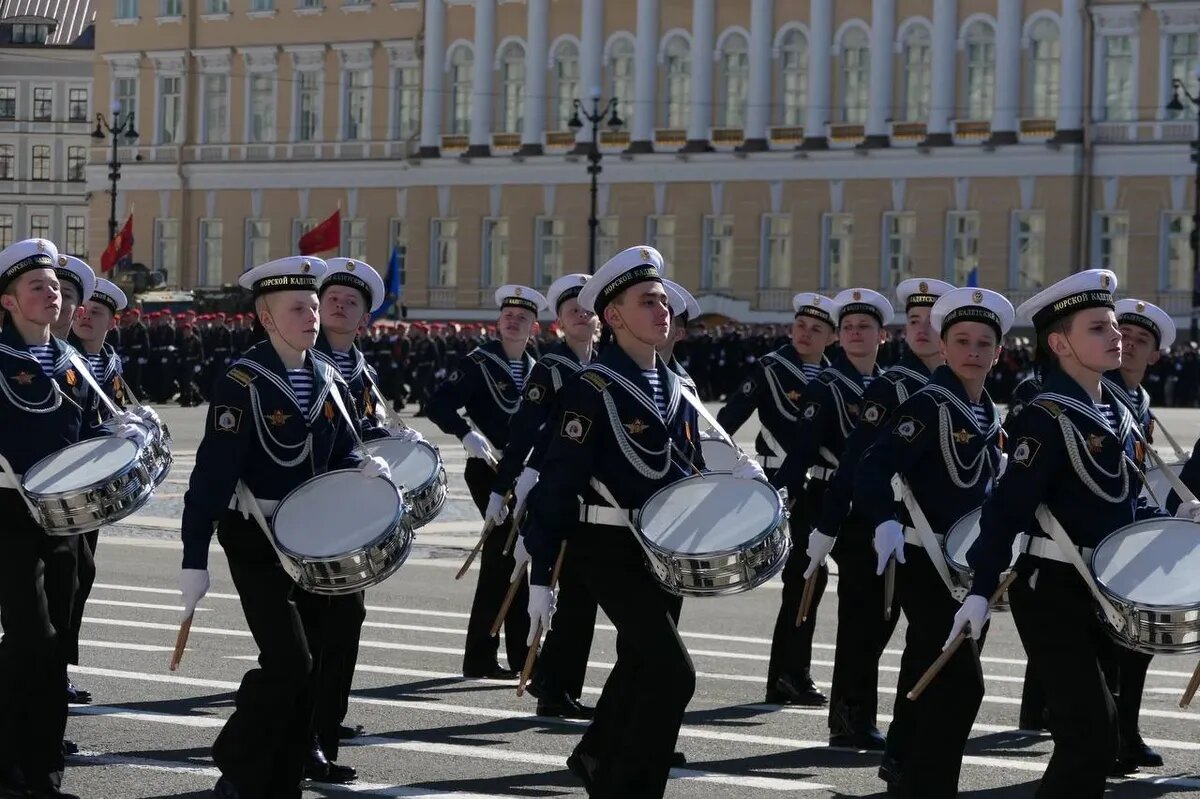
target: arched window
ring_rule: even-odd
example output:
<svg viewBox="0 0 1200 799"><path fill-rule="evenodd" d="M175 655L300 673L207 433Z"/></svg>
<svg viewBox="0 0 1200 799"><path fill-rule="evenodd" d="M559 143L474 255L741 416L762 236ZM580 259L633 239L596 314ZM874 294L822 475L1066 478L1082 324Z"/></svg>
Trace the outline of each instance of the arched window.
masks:
<svg viewBox="0 0 1200 799"><path fill-rule="evenodd" d="M1061 43L1058 26L1051 20L1042 19L1035 23L1030 32L1030 73L1028 87L1029 93L1027 105L1033 117L1045 119L1058 117L1059 103Z"/></svg>
<svg viewBox="0 0 1200 799"><path fill-rule="evenodd" d="M613 41L608 60L607 69L610 97L616 97L618 101L618 110L626 125L630 125L635 111L634 99L634 70L635 58L633 41L627 38L621 37Z"/></svg>
<svg viewBox="0 0 1200 799"><path fill-rule="evenodd" d="M1200 34L1193 32L1178 32L1169 35L1167 52L1169 79L1165 87L1165 101L1171 98L1173 89L1170 79L1179 80L1187 90L1195 94L1197 83L1196 69L1200 54ZM1183 110L1170 113L1171 119L1195 118L1195 107L1189 102L1183 102Z"/></svg>
<svg viewBox="0 0 1200 799"><path fill-rule="evenodd" d="M852 27L846 31L842 38L841 51L841 101L843 121L849 123L864 124L868 115L869 99L870 50L866 31L858 27Z"/></svg>
<svg viewBox="0 0 1200 799"><path fill-rule="evenodd" d="M740 128L745 126L749 81L749 65L748 42L745 36L739 33L733 33L725 38L720 51L721 106L717 116L723 127Z"/></svg>
<svg viewBox="0 0 1200 799"><path fill-rule="evenodd" d="M807 70L808 64L807 41L803 32L798 29L792 29L785 35L780 47L779 64L780 107L781 111L779 123L786 126L803 126L807 103Z"/></svg>
<svg viewBox="0 0 1200 799"><path fill-rule="evenodd" d="M580 66L578 46L573 42L565 41L558 45L553 55L554 81L552 108L556 125L558 130L566 130L573 111L573 101L579 97Z"/></svg>
<svg viewBox="0 0 1200 799"><path fill-rule="evenodd" d="M509 42L500 54L500 107L496 116L495 123L499 132L516 133L521 131L524 117L525 71L525 55L523 47L515 42Z"/></svg>
<svg viewBox="0 0 1200 799"><path fill-rule="evenodd" d="M450 92L450 121L449 130L450 134L468 134L470 130L470 116L472 97L473 54L467 46L461 44L451 53L450 70L451 87Z"/></svg>
<svg viewBox="0 0 1200 799"><path fill-rule="evenodd" d="M932 60L932 50L930 30L924 25L914 25L906 32L902 46L902 88L901 117L904 121L915 122L927 120L929 115L931 98Z"/></svg>
<svg viewBox="0 0 1200 799"><path fill-rule="evenodd" d="M993 115L995 99L995 73L996 67L995 34L993 27L982 20L971 23L964 36L965 63L966 67L965 96L966 118L970 120L990 120Z"/></svg>
<svg viewBox="0 0 1200 799"><path fill-rule="evenodd" d="M687 126L690 112L691 71L690 44L683 36L675 36L667 43L663 60L665 74L664 107L663 124L669 128L682 128Z"/></svg>

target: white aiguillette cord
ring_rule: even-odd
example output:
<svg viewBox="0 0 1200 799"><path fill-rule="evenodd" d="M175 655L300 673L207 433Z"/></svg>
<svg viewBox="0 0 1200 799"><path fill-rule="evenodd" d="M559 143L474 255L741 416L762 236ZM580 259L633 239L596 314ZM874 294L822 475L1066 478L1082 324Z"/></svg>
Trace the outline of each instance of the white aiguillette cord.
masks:
<svg viewBox="0 0 1200 799"><path fill-rule="evenodd" d="M1125 619L1100 590L1091 571L1084 562L1079 550L1072 542L1062 526L1046 505L1042 504L1037 507L1035 515L1040 526L1055 542L1067 560L1078 572L1102 610L1109 623L1119 632L1126 627Z"/></svg>

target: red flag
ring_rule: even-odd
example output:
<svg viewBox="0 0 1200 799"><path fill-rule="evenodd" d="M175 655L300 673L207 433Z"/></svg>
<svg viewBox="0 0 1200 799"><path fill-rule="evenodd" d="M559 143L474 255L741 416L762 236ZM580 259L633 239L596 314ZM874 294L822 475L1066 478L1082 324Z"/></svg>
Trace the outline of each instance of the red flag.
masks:
<svg viewBox="0 0 1200 799"><path fill-rule="evenodd" d="M104 273L110 272L118 263L131 259L134 242L133 227L133 217L131 213L125 223L105 249L101 257L101 268Z"/></svg>
<svg viewBox="0 0 1200 799"><path fill-rule="evenodd" d="M300 237L299 244L299 251L301 255L312 255L322 252L339 249L340 243L340 208L328 218Z"/></svg>

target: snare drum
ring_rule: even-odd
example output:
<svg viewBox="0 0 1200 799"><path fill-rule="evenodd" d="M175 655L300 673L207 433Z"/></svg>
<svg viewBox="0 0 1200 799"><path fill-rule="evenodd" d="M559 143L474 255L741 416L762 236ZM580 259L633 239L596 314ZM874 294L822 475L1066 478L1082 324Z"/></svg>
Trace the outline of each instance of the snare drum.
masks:
<svg viewBox="0 0 1200 799"><path fill-rule="evenodd" d="M370 455L382 457L389 464L393 482L403 490L406 502L411 506L410 519L413 529L419 528L431 521L441 512L447 497L447 476L437 448L425 440L407 441L397 438L383 438L365 443Z"/></svg>
<svg viewBox="0 0 1200 799"><path fill-rule="evenodd" d="M49 535L67 536L88 532L123 519L140 509L148 501L155 486L152 465L144 448L127 439L106 436L81 441L42 459L25 473L22 482L23 490L37 511L39 523Z"/></svg>
<svg viewBox="0 0 1200 799"><path fill-rule="evenodd" d="M155 487L160 486L166 479L173 465L172 440L168 429L165 424L160 426L148 425L148 434L144 455L147 460L153 479Z"/></svg>
<svg viewBox="0 0 1200 799"><path fill-rule="evenodd" d="M738 458L740 453L725 440L714 438L706 438L701 440L701 448L706 467L710 471L731 471Z"/></svg>
<svg viewBox="0 0 1200 799"><path fill-rule="evenodd" d="M315 594L334 595L354 593L381 582L395 572L407 559L413 543L413 532L407 517L409 508L405 505L396 486L382 478L366 479L355 469L343 469L318 475L304 482L285 497L275 509L271 526L282 565L301 588Z"/></svg>
<svg viewBox="0 0 1200 799"><path fill-rule="evenodd" d="M965 515L952 525L943 542L943 550L949 567L958 584L962 586L970 586L972 579L972 571L967 562L967 553L980 535L981 508L977 508ZM1014 537L1009 568L1013 566L1023 550L1027 538L1023 534ZM1003 597L997 605L999 609L1007 606L1007 597Z"/></svg>
<svg viewBox="0 0 1200 799"><path fill-rule="evenodd" d="M1123 630L1117 631L1105 625L1123 646L1148 654L1200 654L1200 535L1200 524L1176 518L1155 518L1131 524L1114 531L1094 549L1090 565L1099 588L1127 620Z"/></svg>
<svg viewBox="0 0 1200 799"><path fill-rule="evenodd" d="M703 597L749 591L771 579L783 568L791 547L787 516L778 492L764 481L737 479L726 473L687 477L660 490L645 503L638 516L638 527L655 575L669 592L677 595Z"/></svg>
<svg viewBox="0 0 1200 799"><path fill-rule="evenodd" d="M1152 466L1145 471L1145 484L1142 489L1143 496L1152 501L1157 497L1157 502L1165 506L1168 496L1172 490L1172 486L1168 478L1159 466ZM1186 462L1167 463L1166 467L1178 478ZM1152 490L1153 495L1147 490L1147 486Z"/></svg>

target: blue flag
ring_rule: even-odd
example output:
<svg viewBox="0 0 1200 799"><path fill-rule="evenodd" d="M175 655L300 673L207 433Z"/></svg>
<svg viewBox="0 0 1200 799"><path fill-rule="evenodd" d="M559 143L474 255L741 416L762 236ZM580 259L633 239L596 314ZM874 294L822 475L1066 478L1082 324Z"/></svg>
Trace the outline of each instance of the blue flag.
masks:
<svg viewBox="0 0 1200 799"><path fill-rule="evenodd" d="M399 248L394 246L389 258L387 275L385 281L386 292L384 301L379 310L372 314L372 322L384 317L396 307L403 288L403 278L400 260Z"/></svg>
<svg viewBox="0 0 1200 799"><path fill-rule="evenodd" d="M978 267L975 267L969 272L967 282L967 287L978 287Z"/></svg>

